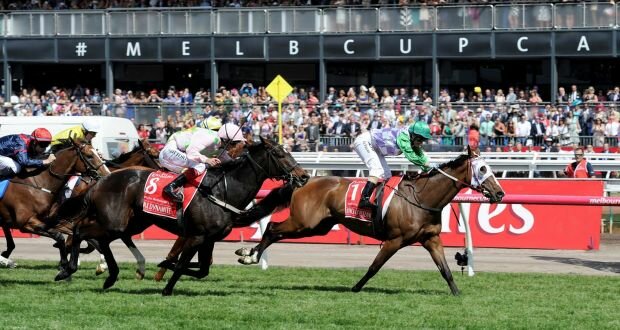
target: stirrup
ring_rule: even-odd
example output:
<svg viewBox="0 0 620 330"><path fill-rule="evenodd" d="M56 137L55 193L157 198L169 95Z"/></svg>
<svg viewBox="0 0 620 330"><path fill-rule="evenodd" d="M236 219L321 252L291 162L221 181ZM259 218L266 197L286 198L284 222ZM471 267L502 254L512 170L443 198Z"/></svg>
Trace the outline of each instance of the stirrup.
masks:
<svg viewBox="0 0 620 330"><path fill-rule="evenodd" d="M168 186L164 188L164 193L173 199L173 201L180 203L182 203L184 199L184 198L182 187L180 192L179 188L175 188L170 186Z"/></svg>

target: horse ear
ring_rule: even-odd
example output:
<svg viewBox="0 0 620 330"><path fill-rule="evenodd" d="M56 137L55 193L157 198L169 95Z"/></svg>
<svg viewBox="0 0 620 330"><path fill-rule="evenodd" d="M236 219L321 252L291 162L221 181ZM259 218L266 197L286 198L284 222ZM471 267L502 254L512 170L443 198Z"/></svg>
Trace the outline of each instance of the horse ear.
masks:
<svg viewBox="0 0 620 330"><path fill-rule="evenodd" d="M75 134L70 133L68 137L71 142L74 146L78 146L78 144L74 138Z"/></svg>
<svg viewBox="0 0 620 330"><path fill-rule="evenodd" d="M141 148L145 150L146 150L146 148L144 144L142 139L138 139L138 143Z"/></svg>
<svg viewBox="0 0 620 330"><path fill-rule="evenodd" d="M471 156L472 158L472 150L470 146L471 145L467 145L467 152L470 158Z"/></svg>

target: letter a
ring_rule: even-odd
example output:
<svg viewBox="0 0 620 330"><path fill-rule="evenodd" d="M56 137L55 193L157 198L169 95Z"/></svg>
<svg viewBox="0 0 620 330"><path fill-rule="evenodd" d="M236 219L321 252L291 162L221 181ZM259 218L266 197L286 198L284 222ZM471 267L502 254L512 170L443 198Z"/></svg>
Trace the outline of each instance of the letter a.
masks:
<svg viewBox="0 0 620 330"><path fill-rule="evenodd" d="M582 48L589 52L590 50L587 40L585 36L581 36L577 50L577 51L581 51Z"/></svg>

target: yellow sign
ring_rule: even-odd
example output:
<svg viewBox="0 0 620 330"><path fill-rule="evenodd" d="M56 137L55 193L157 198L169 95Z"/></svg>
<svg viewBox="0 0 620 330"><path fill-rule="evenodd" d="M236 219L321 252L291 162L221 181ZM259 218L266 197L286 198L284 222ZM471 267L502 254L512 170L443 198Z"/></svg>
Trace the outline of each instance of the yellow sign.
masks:
<svg viewBox="0 0 620 330"><path fill-rule="evenodd" d="M277 75L271 83L267 86L266 90L279 104L291 93L293 89L287 81L281 76Z"/></svg>
<svg viewBox="0 0 620 330"><path fill-rule="evenodd" d="M279 143L282 144L282 103L287 96L291 93L293 89L287 81L281 76L277 75L275 79L267 86L266 90L278 103L278 123L279 139Z"/></svg>

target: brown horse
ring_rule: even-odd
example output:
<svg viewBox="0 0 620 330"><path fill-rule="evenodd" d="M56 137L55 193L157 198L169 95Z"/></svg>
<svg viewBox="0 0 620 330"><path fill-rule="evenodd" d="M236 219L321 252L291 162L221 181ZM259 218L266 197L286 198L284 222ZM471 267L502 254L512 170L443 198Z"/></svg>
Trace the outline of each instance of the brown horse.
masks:
<svg viewBox="0 0 620 330"><path fill-rule="evenodd" d="M56 276L56 280L65 279L77 270L77 263L79 252L79 241L86 239L96 239L109 267L109 275L104 284L104 289L111 287L117 280L119 270L109 245L115 239L140 233L153 224L176 235L185 235L186 241L180 259L174 266L174 273L161 294L170 295L176 283L182 274L202 278L209 274L210 261L215 242L224 238L232 230L233 220L238 216L235 209L242 209L255 197L263 182L268 178L282 179L302 185L307 181L308 175L282 147L268 140L262 140L261 143L247 146L246 153L239 158L219 168L209 169L197 194L184 213L183 227L175 220L143 212L144 187L151 171L140 168L130 168L114 172L98 181L83 197L70 199L60 207L59 215L65 219L76 219L77 223L73 228L73 236L74 242L71 251L71 262ZM199 270L190 269L190 261L197 252ZM225 206L220 206L213 201L212 196L225 201Z"/></svg>
<svg viewBox="0 0 620 330"><path fill-rule="evenodd" d="M432 258L455 296L459 293L445 258L442 242L439 235L441 231L441 211L457 194L463 187L469 187L482 193L495 203L503 199L504 193L488 165L468 148L468 152L441 166L415 178L404 178L399 185L385 216L385 233L382 238L375 235L371 222L344 217L345 198L350 181L339 177L314 177L303 187L294 191L290 204L290 216L283 222L269 224L259 244L253 249L244 248L237 250L236 254L241 255L239 262L246 264L257 263L265 249L273 243L283 239L299 238L327 234L334 225L339 223L356 233L384 241L382 248L365 275L351 290L358 293L368 280L373 277L390 257L403 247L419 242L428 250Z"/></svg>
<svg viewBox="0 0 620 330"><path fill-rule="evenodd" d="M73 141L70 147L61 150L56 153L56 160L45 169L38 170L31 172L23 172L11 180L4 197L0 202L0 223L6 236L7 250L0 255L7 260L15 247L13 238L10 229L18 229L22 232L35 234L52 238L57 242L53 245L60 250L61 264L65 264L67 255L62 233L66 234L71 233L53 227L46 223L51 206L56 202L56 196L69 178L78 173L85 173L90 176L97 177L107 175L109 171L95 150L90 145Z"/></svg>
<svg viewBox="0 0 620 330"><path fill-rule="evenodd" d="M161 168L157 160L159 157L159 151L146 140L138 140L138 145L132 150L112 160L107 160L104 164L113 172L120 169L135 166L142 166L157 169ZM137 260L136 279L143 279L145 274L145 258L135 245L131 237L122 237L121 239ZM73 189L71 197L77 197L83 195L97 181L89 177L80 177L78 182ZM102 254L101 260L96 269L96 276L103 273L108 269ZM71 222L63 221L56 228L63 228L63 232L71 232L73 224ZM89 241L89 247L80 251L82 253L89 253L96 249L96 241ZM70 248L72 243L72 236L68 235L66 242L67 248Z"/></svg>

